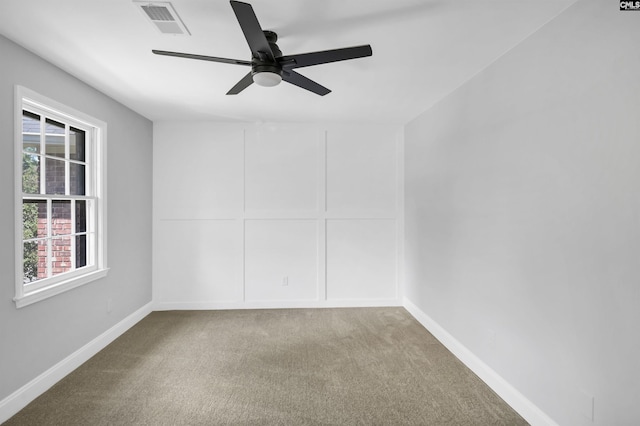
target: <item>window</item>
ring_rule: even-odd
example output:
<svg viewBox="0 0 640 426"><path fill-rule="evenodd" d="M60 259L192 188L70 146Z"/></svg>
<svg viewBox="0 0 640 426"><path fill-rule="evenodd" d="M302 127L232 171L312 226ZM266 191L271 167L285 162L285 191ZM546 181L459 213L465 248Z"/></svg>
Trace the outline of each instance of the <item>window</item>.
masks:
<svg viewBox="0 0 640 426"><path fill-rule="evenodd" d="M105 175L104 152L106 133L106 124L20 86L16 90L16 257L16 303L18 307L25 306L102 277L106 275L105 202Z"/></svg>

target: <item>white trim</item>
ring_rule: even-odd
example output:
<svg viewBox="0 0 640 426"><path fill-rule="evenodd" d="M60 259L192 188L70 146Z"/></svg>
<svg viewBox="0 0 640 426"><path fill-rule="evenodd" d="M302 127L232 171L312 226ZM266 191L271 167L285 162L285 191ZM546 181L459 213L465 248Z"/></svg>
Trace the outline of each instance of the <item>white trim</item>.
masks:
<svg viewBox="0 0 640 426"><path fill-rule="evenodd" d="M88 283L95 280L105 277L108 273L108 269L100 269L77 276L61 282L56 283L28 293L22 296L14 298L17 309L37 302L61 293Z"/></svg>
<svg viewBox="0 0 640 426"><path fill-rule="evenodd" d="M326 218L327 202L327 145L328 133L326 129L317 129L318 141L318 146L317 150L318 156L317 187L317 251L316 262L317 260L317 279L316 283L317 295L318 300L326 301L328 292L327 267L327 222Z"/></svg>
<svg viewBox="0 0 640 426"><path fill-rule="evenodd" d="M396 231L396 297L401 300L404 298L402 282L404 284L404 265L405 261L404 257L405 235L404 223L405 213L404 211L405 199L404 189L405 185L404 178L405 174L404 165L404 127L399 129L396 138Z"/></svg>
<svg viewBox="0 0 640 426"><path fill-rule="evenodd" d="M528 422L533 426L557 426L559 425L485 363L441 326L405 297L404 302L405 309L450 351L482 380L508 404Z"/></svg>
<svg viewBox="0 0 640 426"><path fill-rule="evenodd" d="M18 148L22 143L22 119L23 115L22 108L22 101L24 94L22 86L16 85L14 91L14 103L13 107L14 113L14 141L13 145L14 149L14 180L13 184L14 192L14 239L13 243L14 249L14 270L12 277L15 286L14 293L16 298L23 295L23 283L17 279L18 272L23 270L24 251L18 247L17 242L23 240L23 228L17 224L18 221L22 222L22 191L17 189L22 187L23 172L22 167L22 156L23 148Z"/></svg>
<svg viewBox="0 0 640 426"><path fill-rule="evenodd" d="M77 368L141 320L151 312L152 303L148 303L82 347L53 366L7 397L0 401L0 423L4 422L14 415L60 380Z"/></svg>
<svg viewBox="0 0 640 426"><path fill-rule="evenodd" d="M96 168L95 173L91 173L92 184L94 187L94 195L97 199L93 206L97 210L97 215L96 228L94 233L96 240L95 244L99 251L99 255L95 262L96 266L100 269L108 270L107 219L107 214L108 210L107 205L107 147L107 124L98 120L99 126L94 127L94 140L99 142L91 148L94 161L92 166Z"/></svg>
<svg viewBox="0 0 640 426"><path fill-rule="evenodd" d="M70 120L75 122L79 122L85 126L92 127L106 127L107 123L59 102L49 98L25 87L16 84L16 100L21 101L24 99L41 109L48 111L51 114L65 120ZM21 114L19 118L20 127L21 129Z"/></svg>
<svg viewBox="0 0 640 426"><path fill-rule="evenodd" d="M349 300L287 301L250 301L244 302L240 301L218 302L202 301L180 302L173 302L155 301L153 311L183 310L239 310L262 309L285 309L324 308L379 307L399 307L403 306L400 300L396 299L372 299L370 300Z"/></svg>

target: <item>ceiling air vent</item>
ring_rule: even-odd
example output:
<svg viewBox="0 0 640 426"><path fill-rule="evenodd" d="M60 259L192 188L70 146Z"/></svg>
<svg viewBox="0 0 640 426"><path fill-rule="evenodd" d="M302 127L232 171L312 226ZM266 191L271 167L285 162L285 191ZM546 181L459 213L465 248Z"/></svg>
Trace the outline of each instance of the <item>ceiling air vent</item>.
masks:
<svg viewBox="0 0 640 426"><path fill-rule="evenodd" d="M170 2L161 2L133 1L137 5L143 13L146 18L163 34L174 34L172 35L185 34L190 35L190 33L182 21L173 7Z"/></svg>

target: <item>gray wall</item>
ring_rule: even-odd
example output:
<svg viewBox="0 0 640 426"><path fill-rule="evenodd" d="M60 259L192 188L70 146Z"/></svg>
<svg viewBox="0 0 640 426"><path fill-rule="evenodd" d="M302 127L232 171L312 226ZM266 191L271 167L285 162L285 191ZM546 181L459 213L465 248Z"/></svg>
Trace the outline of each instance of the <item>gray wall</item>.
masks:
<svg viewBox="0 0 640 426"><path fill-rule="evenodd" d="M640 13L618 12L618 3L584 0L577 3L434 107L408 124L405 130L406 297L561 425L629 425L640 424L640 191ZM594 423L588 421L594 396Z"/></svg>
<svg viewBox="0 0 640 426"><path fill-rule="evenodd" d="M151 122L6 39L0 36L0 148L0 249L0 401L135 311L151 301L152 126ZM108 130L107 152L108 170L108 259L110 271L106 278L17 310L14 303L14 155L14 84L22 85L48 97L107 122ZM113 311L107 314L107 301L110 297L113 301Z"/></svg>

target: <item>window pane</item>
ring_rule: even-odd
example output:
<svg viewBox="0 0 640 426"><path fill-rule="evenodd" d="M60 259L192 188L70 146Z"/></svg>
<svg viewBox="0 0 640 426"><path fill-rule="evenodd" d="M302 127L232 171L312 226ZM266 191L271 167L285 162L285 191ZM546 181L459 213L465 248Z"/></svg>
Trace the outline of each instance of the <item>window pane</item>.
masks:
<svg viewBox="0 0 640 426"><path fill-rule="evenodd" d="M46 240L39 240L23 243L23 283L29 283L47 277L47 244Z"/></svg>
<svg viewBox="0 0 640 426"><path fill-rule="evenodd" d="M52 233L53 236L68 235L72 234L71 207L71 200L56 200L52 202L52 217L51 221Z"/></svg>
<svg viewBox="0 0 640 426"><path fill-rule="evenodd" d="M37 248L38 244L36 241L24 243L23 258L23 282L27 283L33 281L37 279L38 267L38 253Z"/></svg>
<svg viewBox="0 0 640 426"><path fill-rule="evenodd" d="M22 189L24 193L31 194L40 194L40 162L41 158L40 155L32 154L23 154Z"/></svg>
<svg viewBox="0 0 640 426"><path fill-rule="evenodd" d="M48 158L46 160L46 194L65 194L65 161Z"/></svg>
<svg viewBox="0 0 640 426"><path fill-rule="evenodd" d="M23 137L23 151L40 153L40 117L37 115L23 110L23 125L22 129Z"/></svg>
<svg viewBox="0 0 640 426"><path fill-rule="evenodd" d="M23 110L23 133L35 133L40 134L40 115L36 114L29 111Z"/></svg>
<svg viewBox="0 0 640 426"><path fill-rule="evenodd" d="M48 155L64 158L65 156L65 141L64 137L65 133L65 125L47 118L45 126L45 153Z"/></svg>
<svg viewBox="0 0 640 426"><path fill-rule="evenodd" d="M65 237L52 239L52 275L57 275L72 270L71 253L72 255L72 238L69 236Z"/></svg>
<svg viewBox="0 0 640 426"><path fill-rule="evenodd" d="M85 172L86 166L81 164L70 163L70 195L85 195Z"/></svg>
<svg viewBox="0 0 640 426"><path fill-rule="evenodd" d="M46 120L45 128L45 132L46 134L57 135L64 135L65 131L64 132L65 126L65 125L52 119L48 118Z"/></svg>
<svg viewBox="0 0 640 426"><path fill-rule="evenodd" d="M87 222L87 205L86 201L82 200L77 200L75 203L75 232L78 233L82 232L86 232L87 228L86 226Z"/></svg>
<svg viewBox="0 0 640 426"><path fill-rule="evenodd" d="M79 235L75 237L76 241L76 268L80 268L87 265L87 254L86 250L87 250L87 235Z"/></svg>
<svg viewBox="0 0 640 426"><path fill-rule="evenodd" d="M40 153L40 135L35 135L23 134L23 149L25 152L36 153Z"/></svg>
<svg viewBox="0 0 640 426"><path fill-rule="evenodd" d="M85 132L81 130L72 127L70 130L70 148L70 159L75 160L81 161L85 161Z"/></svg>
<svg viewBox="0 0 640 426"><path fill-rule="evenodd" d="M37 238L43 238L47 236L46 201L42 200L23 200L23 239L25 240Z"/></svg>

